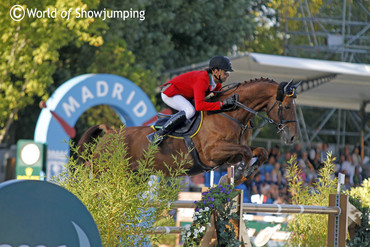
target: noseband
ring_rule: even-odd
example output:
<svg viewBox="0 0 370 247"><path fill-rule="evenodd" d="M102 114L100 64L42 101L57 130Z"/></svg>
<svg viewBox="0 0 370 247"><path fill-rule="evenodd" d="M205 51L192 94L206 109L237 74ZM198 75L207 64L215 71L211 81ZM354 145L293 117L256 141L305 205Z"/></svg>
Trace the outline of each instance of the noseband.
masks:
<svg viewBox="0 0 370 247"><path fill-rule="evenodd" d="M278 105L278 117L279 123L277 123L271 119L277 127L278 128L278 132L276 133L279 133L284 130L284 129L288 123L297 122L297 120L286 120L282 119L282 102L280 101L275 101L274 105L265 113L269 114L272 109L277 105Z"/></svg>

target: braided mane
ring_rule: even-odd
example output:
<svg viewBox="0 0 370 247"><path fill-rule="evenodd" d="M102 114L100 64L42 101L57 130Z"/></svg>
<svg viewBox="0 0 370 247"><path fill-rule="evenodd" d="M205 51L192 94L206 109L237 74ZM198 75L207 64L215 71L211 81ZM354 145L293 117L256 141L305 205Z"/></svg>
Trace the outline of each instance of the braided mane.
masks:
<svg viewBox="0 0 370 247"><path fill-rule="evenodd" d="M277 82L271 79L267 78L260 77L260 78L251 79L247 81L245 81L241 84L246 84L255 83L262 82L260 81L271 83L277 83Z"/></svg>
<svg viewBox="0 0 370 247"><path fill-rule="evenodd" d="M215 92L217 94L213 98L208 100L210 102L214 102L219 100L221 96L226 95L224 94L232 92L236 90L241 86L246 85L250 85L261 82L265 82L273 84L280 84L275 81L271 79L267 78L260 77L260 78L251 79L247 81L236 83L229 84L230 88L226 89L225 91L221 91ZM226 88L228 86L227 84Z"/></svg>

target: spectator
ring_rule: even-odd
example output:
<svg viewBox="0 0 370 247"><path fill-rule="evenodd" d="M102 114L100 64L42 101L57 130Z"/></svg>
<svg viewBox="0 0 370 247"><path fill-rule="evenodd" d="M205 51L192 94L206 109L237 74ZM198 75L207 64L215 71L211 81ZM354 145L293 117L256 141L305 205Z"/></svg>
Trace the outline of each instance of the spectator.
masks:
<svg viewBox="0 0 370 247"><path fill-rule="evenodd" d="M350 190L351 188L350 178L347 174L345 177L345 183L342 188L342 190L347 191L345 190Z"/></svg>
<svg viewBox="0 0 370 247"><path fill-rule="evenodd" d="M326 161L327 156L328 152L333 151L329 149L329 145L326 143L325 142L322 146L321 156L321 160L324 161Z"/></svg>
<svg viewBox="0 0 370 247"><path fill-rule="evenodd" d="M341 163L345 160L344 156L345 157L344 155L340 155L339 157L335 157L334 164L334 171L337 177L338 174L341 170Z"/></svg>
<svg viewBox="0 0 370 247"><path fill-rule="evenodd" d="M279 189L277 185L273 183L269 186L271 187L270 191L271 193L271 197L273 201L277 200L279 196Z"/></svg>
<svg viewBox="0 0 370 247"><path fill-rule="evenodd" d="M318 191L316 191L314 181L315 183L315 179L309 179L307 185L307 189L308 189L310 194L314 194Z"/></svg>
<svg viewBox="0 0 370 247"><path fill-rule="evenodd" d="M284 178L283 174L280 174L282 175L277 177L277 182L275 183L278 187L279 191L283 189L285 187L286 183L285 176Z"/></svg>
<svg viewBox="0 0 370 247"><path fill-rule="evenodd" d="M315 168L314 167L311 163L308 158L308 154L305 150L303 153L302 151L302 155L301 159L298 160L298 164L301 165L302 168L306 175L306 181L317 177L316 174Z"/></svg>
<svg viewBox="0 0 370 247"><path fill-rule="evenodd" d="M356 187L361 185L363 180L362 177L361 173L362 169L362 167L361 166L357 166L356 168L355 166L355 173L353 179L353 186L355 186Z"/></svg>
<svg viewBox="0 0 370 247"><path fill-rule="evenodd" d="M272 197L271 199L270 186L268 185L266 185L262 187L261 192L262 190L262 195L264 196L263 199L263 203L270 204L274 203L273 202Z"/></svg>
<svg viewBox="0 0 370 247"><path fill-rule="evenodd" d="M279 177L281 181L281 177L282 175L280 169L280 163L276 162L275 161L274 168L271 172L271 181L276 184L276 182L277 184Z"/></svg>
<svg viewBox="0 0 370 247"><path fill-rule="evenodd" d="M296 156L297 160L301 159L302 155L303 152L302 147L300 143L296 144L293 150L291 151L296 154Z"/></svg>
<svg viewBox="0 0 370 247"><path fill-rule="evenodd" d="M341 166L341 171L347 175L348 175L349 179L349 183L352 184L353 184L353 178L355 170L355 166L353 165L351 155L348 155L342 163Z"/></svg>
<svg viewBox="0 0 370 247"><path fill-rule="evenodd" d="M358 147L354 147L353 151L351 157L352 155L352 161L354 165L354 166L358 166L362 165L362 162L360 154L360 149Z"/></svg>
<svg viewBox="0 0 370 247"><path fill-rule="evenodd" d="M270 185L272 183L271 178L271 176L269 172L265 172L264 178L263 185Z"/></svg>
<svg viewBox="0 0 370 247"><path fill-rule="evenodd" d="M278 159L279 160L281 154L280 153L280 149L279 145L275 145L269 153L269 157L273 156L277 162Z"/></svg>
<svg viewBox="0 0 370 247"><path fill-rule="evenodd" d="M306 175L301 165L299 163L298 165L298 173L297 175L300 179L300 181L305 182L306 180Z"/></svg>
<svg viewBox="0 0 370 247"><path fill-rule="evenodd" d="M281 165L288 164L288 160L289 162L291 158L291 152L287 151L289 152L284 153L286 154L281 157L280 158L278 161Z"/></svg>
<svg viewBox="0 0 370 247"><path fill-rule="evenodd" d="M325 156L327 155L323 155L323 144L321 143L317 143L316 148L316 154L319 154L319 158L321 162L322 161L325 160Z"/></svg>
<svg viewBox="0 0 370 247"><path fill-rule="evenodd" d="M316 170L320 169L322 165L321 154L320 152L316 152L315 154L314 161L313 159L312 164L315 169Z"/></svg>
<svg viewBox="0 0 370 247"><path fill-rule="evenodd" d="M348 145L345 145L343 149L343 153L345 156L349 156L350 154L349 148Z"/></svg>
<svg viewBox="0 0 370 247"><path fill-rule="evenodd" d="M311 162L315 159L316 151L315 147L311 146L311 143L308 143L308 147L309 149L308 153L308 157Z"/></svg>
<svg viewBox="0 0 370 247"><path fill-rule="evenodd" d="M262 194L261 187L262 186L261 175L258 171L255 175L251 185L252 191L252 195L255 194Z"/></svg>
<svg viewBox="0 0 370 247"><path fill-rule="evenodd" d="M283 198L285 196L281 194L279 194L277 198L273 203L274 204L286 204L286 200L285 202Z"/></svg>
<svg viewBox="0 0 370 247"><path fill-rule="evenodd" d="M274 157L275 156L270 156L267 162L263 164L260 168L261 172L266 172L271 173L272 169L273 171L274 165L276 161Z"/></svg>
<svg viewBox="0 0 370 247"><path fill-rule="evenodd" d="M201 192L201 188L205 186L204 182L205 183L203 174L199 174L192 176L190 182L190 191L199 192Z"/></svg>

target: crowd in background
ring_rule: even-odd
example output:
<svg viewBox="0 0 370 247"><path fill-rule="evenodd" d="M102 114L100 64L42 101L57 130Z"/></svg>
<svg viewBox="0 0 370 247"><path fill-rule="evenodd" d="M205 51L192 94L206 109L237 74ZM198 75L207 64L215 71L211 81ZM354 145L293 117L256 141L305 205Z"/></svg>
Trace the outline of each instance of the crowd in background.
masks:
<svg viewBox="0 0 370 247"><path fill-rule="evenodd" d="M314 183L318 176L319 169L322 168L329 152L335 157L334 165L335 177L340 173L345 174L345 183L342 187L343 191L353 187L361 185L363 180L369 177L370 163L368 158L362 160L360 155L361 151L359 147L350 148L346 146L338 153L334 153L327 144L318 144L309 148L303 149L301 144L297 144L290 150L283 153L280 152L279 146L275 146L269 150L269 156L267 161L260 168L252 180L247 181L243 184L238 186L239 189L243 189L244 193L244 202L253 202L253 195L259 195L263 203L274 203L285 204L290 203L290 196L288 190L287 182L286 178L288 162L292 156L296 156L297 165L300 171L298 175L303 182L303 187L309 190L315 191ZM208 187L210 181L209 172L201 175L189 178L190 191L195 191L199 190L199 185ZM218 179L227 172L221 168L215 171L215 183L218 183Z"/></svg>

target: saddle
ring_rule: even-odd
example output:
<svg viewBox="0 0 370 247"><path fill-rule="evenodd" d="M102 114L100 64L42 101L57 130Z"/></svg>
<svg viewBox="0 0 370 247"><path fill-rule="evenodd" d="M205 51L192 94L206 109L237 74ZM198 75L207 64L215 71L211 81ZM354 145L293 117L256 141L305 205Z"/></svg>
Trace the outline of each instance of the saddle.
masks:
<svg viewBox="0 0 370 247"><path fill-rule="evenodd" d="M199 157L198 151L197 151L191 138L195 136L199 131L202 125L203 121L203 117L204 111L197 112L190 120L186 121L175 130L171 132L168 136L169 137L180 139L184 139L184 141L188 150L192 156L193 160L193 166L187 171L187 175L195 175L203 172L212 170L212 169L204 165L201 161ZM167 121L172 115L168 115L159 113L157 115L158 120L151 126L156 131L160 129Z"/></svg>
<svg viewBox="0 0 370 247"><path fill-rule="evenodd" d="M192 137L195 136L198 132L201 126L203 119L203 112L196 112L196 113L191 119L186 121L168 135L169 137L178 138L185 138L183 137L188 136ZM157 116L158 120L156 121L152 127L156 131L160 129L167 122L171 116L166 114L158 113Z"/></svg>

